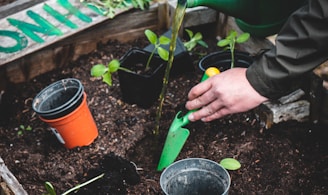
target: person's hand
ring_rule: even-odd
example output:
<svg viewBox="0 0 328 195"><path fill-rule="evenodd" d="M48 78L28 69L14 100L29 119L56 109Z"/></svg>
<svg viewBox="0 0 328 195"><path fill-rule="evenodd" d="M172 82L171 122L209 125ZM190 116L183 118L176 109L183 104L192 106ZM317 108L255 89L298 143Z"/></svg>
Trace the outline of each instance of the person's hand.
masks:
<svg viewBox="0 0 328 195"><path fill-rule="evenodd" d="M256 107L268 99L260 95L249 83L246 77L246 68L233 68L211 77L195 86L191 89L188 95L188 100L185 107L189 110L200 109L189 115L189 121L196 121L201 119L202 121L207 122L220 118L229 114L238 113L247 111Z"/></svg>

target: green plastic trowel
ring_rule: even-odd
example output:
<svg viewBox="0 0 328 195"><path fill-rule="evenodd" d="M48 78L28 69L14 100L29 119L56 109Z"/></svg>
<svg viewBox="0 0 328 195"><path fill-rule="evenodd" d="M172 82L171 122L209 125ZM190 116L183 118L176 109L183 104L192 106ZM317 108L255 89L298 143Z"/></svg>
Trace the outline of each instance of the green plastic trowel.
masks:
<svg viewBox="0 0 328 195"><path fill-rule="evenodd" d="M190 122L188 118L188 117L191 113L196 111L197 110L192 110L183 116L179 116L181 115L181 111L178 112L172 122L167 135L157 169L159 171L163 170L165 168L175 161L175 160L180 152L190 133L188 129L184 128L182 128ZM211 76L217 74L221 73L220 72L217 68L211 67L205 71L205 72L201 80L202 82Z"/></svg>

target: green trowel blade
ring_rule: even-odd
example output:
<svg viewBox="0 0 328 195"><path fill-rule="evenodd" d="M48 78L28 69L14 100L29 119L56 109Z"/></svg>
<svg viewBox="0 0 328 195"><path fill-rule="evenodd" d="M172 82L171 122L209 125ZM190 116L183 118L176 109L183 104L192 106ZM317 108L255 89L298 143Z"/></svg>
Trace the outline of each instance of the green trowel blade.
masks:
<svg viewBox="0 0 328 195"><path fill-rule="evenodd" d="M174 131L169 131L165 143L159 163L157 169L159 171L163 170L165 168L175 161L175 160L180 152L190 133L188 129L183 128L179 128Z"/></svg>

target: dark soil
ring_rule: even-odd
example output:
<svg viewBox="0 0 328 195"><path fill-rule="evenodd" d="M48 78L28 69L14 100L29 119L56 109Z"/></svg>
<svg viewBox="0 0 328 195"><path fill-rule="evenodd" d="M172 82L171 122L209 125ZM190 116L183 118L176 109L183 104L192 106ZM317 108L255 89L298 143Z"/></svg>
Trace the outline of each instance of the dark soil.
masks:
<svg viewBox="0 0 328 195"><path fill-rule="evenodd" d="M0 107L1 120L0 129L0 153L6 164L28 193L34 195L45 193L44 183L48 181L52 183L58 193L62 193L80 183L100 174L105 173L103 178L79 190L76 194L162 194L159 184L159 179L161 172L155 171L168 129L177 111L183 110L188 91L200 80L201 73L197 68L197 63L200 57L197 53L205 54L217 50L214 38L207 43L213 43L208 50L198 47L193 56L195 71L172 77L169 83L161 121L160 135L156 138L152 133L154 128L157 103L147 110L126 103L122 100L117 75L113 79L113 86L109 87L100 80L90 77L90 68L97 63L106 63L113 58L119 58L130 48L136 46L143 48L148 44L143 39L124 44L112 41L104 45L99 45L99 49L62 68L42 75L28 82L20 84L12 84L2 96ZM192 157L206 158L217 162L226 157L232 157L238 159L242 165L241 169L234 171L229 171L232 181L229 194L328 194L328 188L328 134L327 127L292 121L277 124L269 129L264 129L254 110L249 112L233 115L208 123L197 122L189 124L190 135L177 160ZM87 96L88 104L95 120L99 131L99 136L90 146L72 149L66 149L55 137L47 125L39 119L32 109L31 102L38 92L48 85L60 79L71 77L77 78L83 83ZM23 135L18 135L20 125L31 126L33 131L23 131Z"/></svg>

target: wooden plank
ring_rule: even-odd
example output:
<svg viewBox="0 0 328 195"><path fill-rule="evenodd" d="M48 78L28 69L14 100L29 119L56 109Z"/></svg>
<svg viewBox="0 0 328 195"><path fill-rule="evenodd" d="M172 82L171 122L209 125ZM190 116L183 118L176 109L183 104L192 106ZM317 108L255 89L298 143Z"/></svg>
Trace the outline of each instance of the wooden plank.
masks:
<svg viewBox="0 0 328 195"><path fill-rule="evenodd" d="M18 195L27 195L27 193L23 188L21 184L20 184L16 178L10 171L5 164L2 158L0 156L0 178L6 183L6 187L7 185L13 193L13 194Z"/></svg>
<svg viewBox="0 0 328 195"><path fill-rule="evenodd" d="M41 2L43 2L46 0L32 0L34 1L28 0L18 0L11 3L0 7L0 19L1 19L8 16L33 6Z"/></svg>
<svg viewBox="0 0 328 195"><path fill-rule="evenodd" d="M17 59L12 62L6 64L5 69L6 73L6 77L10 82L17 83L24 82L36 76L54 69L60 67L67 65L70 62L75 60L82 55L87 54L96 49L98 43L105 43L111 40L117 40L121 42L125 42L133 40L142 36L144 36L144 30L147 29L157 30L166 27L164 26L159 26L159 20L159 16L163 14L159 12L164 8L158 9L166 4L162 3L158 3L152 5L149 9L144 11L140 10L131 10L116 16L114 20L106 20L101 23L79 32L70 37L66 38L33 53L25 56L25 57ZM0 75L1 73L1 66L0 68Z"/></svg>
<svg viewBox="0 0 328 195"><path fill-rule="evenodd" d="M0 65L2 65L27 55L50 45L91 27L102 22L110 19L107 17L97 13L93 10L83 4L78 0L48 0L1 19L0 22L0 46ZM55 19L54 14L49 14L49 9L54 10L62 16L65 15L66 21L71 21L70 25L67 23L65 24ZM35 25L31 28L36 28L37 30L29 34L28 30L22 29L29 25ZM47 30L42 26L40 29L40 23L44 23L48 21L51 25ZM127 11L133 7L128 7L116 11L117 15ZM21 47L18 49L14 49L14 51L8 51L15 46ZM25 23L15 24L13 22L19 21ZM50 35L49 32L53 32L53 35ZM34 21L36 20L41 20L38 22ZM9 32L11 36L7 33ZM72 7L74 7L74 11Z"/></svg>
<svg viewBox="0 0 328 195"><path fill-rule="evenodd" d="M299 89L295 91L286 96L284 96L278 99L278 100L281 104L285 104L294 102L302 98L305 94L305 92L303 90Z"/></svg>
<svg viewBox="0 0 328 195"><path fill-rule="evenodd" d="M310 112L310 103L306 100L300 100L298 101L297 101L285 104L279 104L272 102L267 102L263 103L263 107L264 106L271 112L263 112L265 115L266 120L264 120L265 122L265 126L268 130L273 124L277 124L283 122L295 120L293 121L304 122L309 120Z"/></svg>
<svg viewBox="0 0 328 195"><path fill-rule="evenodd" d="M216 22L217 15L217 11L211 8L204 6L196 6L198 7L191 8L187 8L186 11L183 22L182 26L185 28L205 24ZM172 18L173 20L175 10L177 6L177 0L170 0L168 1L170 12L169 11L171 20L170 23L171 24L172 22Z"/></svg>
<svg viewBox="0 0 328 195"><path fill-rule="evenodd" d="M217 19L217 11L211 8L204 6L196 6L198 7L191 8L187 8L185 14L184 18L181 25L179 33L179 36L182 36L184 32L184 29L205 24L215 23ZM174 15L177 5L177 0L169 0L168 3L168 18L169 20L167 28L169 28L172 24Z"/></svg>
<svg viewBox="0 0 328 195"><path fill-rule="evenodd" d="M282 122L294 120L295 121L302 122L309 121L311 118L310 101L303 98L307 95L306 94L303 90L299 89L275 101L268 101L263 103L255 109L255 111L263 125L267 130L273 126L271 125L277 124Z"/></svg>
<svg viewBox="0 0 328 195"><path fill-rule="evenodd" d="M7 184L4 182L0 182L0 194L3 195L15 195L9 188Z"/></svg>

